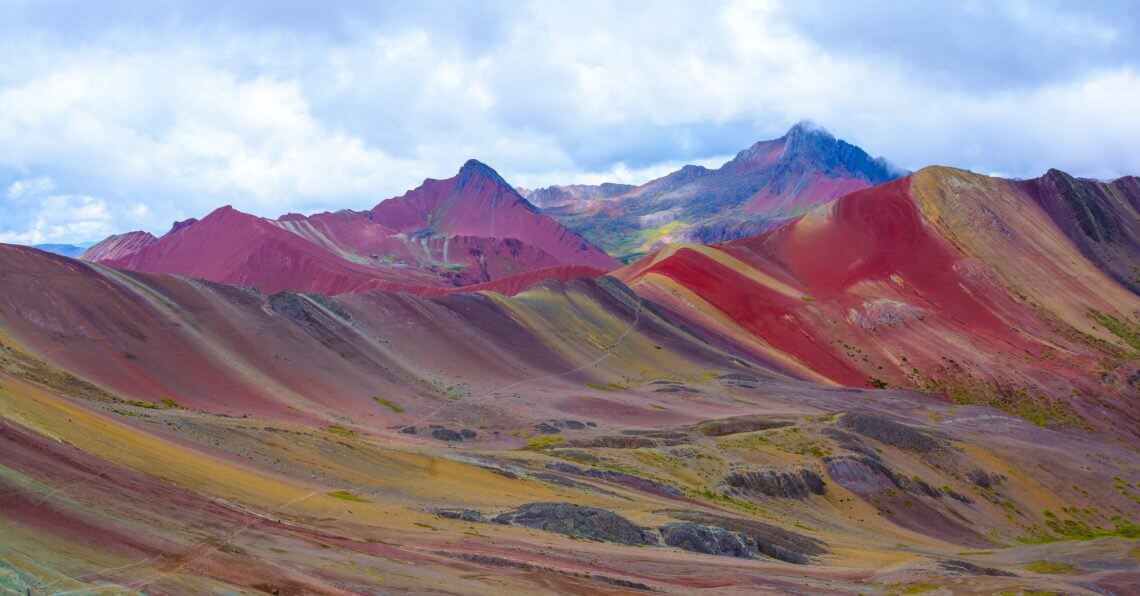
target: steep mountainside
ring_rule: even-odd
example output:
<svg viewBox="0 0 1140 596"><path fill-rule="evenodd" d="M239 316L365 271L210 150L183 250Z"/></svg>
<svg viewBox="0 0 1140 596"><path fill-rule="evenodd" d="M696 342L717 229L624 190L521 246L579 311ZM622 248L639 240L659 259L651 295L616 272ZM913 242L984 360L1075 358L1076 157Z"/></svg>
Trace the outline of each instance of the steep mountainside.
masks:
<svg viewBox="0 0 1140 596"><path fill-rule="evenodd" d="M1046 175L1021 184L1088 259L1134 293L1140 294L1140 178L1130 176L1108 183L1079 179L1057 170L1050 170Z"/></svg>
<svg viewBox="0 0 1140 596"><path fill-rule="evenodd" d="M844 197L772 232L716 247L672 246L616 273L640 294L782 359L806 377L852 386L896 386L917 388L957 403L987 403L1047 425L1069 426L1091 424L1137 440L1140 418L1140 299L1103 273L1080 252L1027 191L1028 185L946 168L927 168L909 177Z"/></svg>
<svg viewBox="0 0 1140 596"><path fill-rule="evenodd" d="M801 122L779 139L758 142L715 171L694 165L616 195L614 185L599 187L555 187L533 191L529 195L554 203L545 212L623 260L680 241L716 242L751 236L848 193L892 180L902 173L881 158L873 159L859 148L836 138L819 128ZM559 188L575 188L574 192L559 192Z"/></svg>

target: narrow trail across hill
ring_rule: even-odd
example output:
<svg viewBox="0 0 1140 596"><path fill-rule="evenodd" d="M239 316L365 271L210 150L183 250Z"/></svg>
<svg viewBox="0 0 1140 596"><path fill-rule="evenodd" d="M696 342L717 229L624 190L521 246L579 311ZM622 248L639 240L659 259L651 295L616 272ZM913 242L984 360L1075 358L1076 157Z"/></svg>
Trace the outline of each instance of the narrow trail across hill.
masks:
<svg viewBox="0 0 1140 596"><path fill-rule="evenodd" d="M280 522L277 517L289 507L319 495L327 494L338 489L334 488L314 490L279 505L264 513L260 513L222 499L212 499L224 505L247 513L253 517L251 521L236 528L221 538L207 538L199 541L182 552L188 554L193 553L191 557L183 560L168 568L156 570L159 575L143 583L137 584L128 584L124 586L140 591L159 580L163 576L180 570L218 549L220 545L228 544L245 531L266 521ZM596 358L565 372L525 379L497 388L493 393L506 391L528 383L570 375L602 362L614 352L639 325L642 306L639 302L634 309L634 317L627 328ZM365 485L339 488L353 493L370 494L378 490ZM422 424L444 409L446 403L411 423L413 425ZM127 567L144 564L155 557L153 556ZM101 570L87 575L97 575L102 572L116 570L114 569ZM395 433L389 433L388 444L395 438Z"/></svg>

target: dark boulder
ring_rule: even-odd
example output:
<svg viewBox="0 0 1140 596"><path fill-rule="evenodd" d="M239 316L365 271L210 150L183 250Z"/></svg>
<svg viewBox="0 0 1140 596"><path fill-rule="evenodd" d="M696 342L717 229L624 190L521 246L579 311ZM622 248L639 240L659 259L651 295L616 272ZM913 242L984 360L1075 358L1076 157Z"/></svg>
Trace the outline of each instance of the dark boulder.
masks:
<svg viewBox="0 0 1140 596"><path fill-rule="evenodd" d="M996 485L996 478L983 470L978 468L974 468L966 472L966 478L973 484L981 488L992 488L995 483Z"/></svg>
<svg viewBox="0 0 1140 596"><path fill-rule="evenodd" d="M755 416L741 416L707 421L698 424L693 428L707 436L723 436L733 434L751 432L791 426L791 422Z"/></svg>
<svg viewBox="0 0 1140 596"><path fill-rule="evenodd" d="M769 469L738 472L733 472L723 480L736 494L755 495L770 497L796 499L808 499L812 494L821 495L825 493L825 484L822 478L814 472L806 469L790 472L780 472Z"/></svg>
<svg viewBox="0 0 1140 596"><path fill-rule="evenodd" d="M740 533L727 530L723 528L690 522L676 522L660 528L663 540L667 545L698 553L745 558L754 558L754 551L749 547L747 537Z"/></svg>
<svg viewBox="0 0 1140 596"><path fill-rule="evenodd" d="M428 509L427 512L443 518L474 522L485 522L490 521L481 512L468 509Z"/></svg>
<svg viewBox="0 0 1140 596"><path fill-rule="evenodd" d="M931 454L944 450L948 445L947 441L934 435L884 417L870 414L851 412L843 415L838 421L839 426L853 431L864 436L901 449L923 454Z"/></svg>
<svg viewBox="0 0 1140 596"><path fill-rule="evenodd" d="M779 560L795 564L806 564L810 562L809 557L825 553L824 544L819 541L765 522L722 515L688 510L667 510L660 512L675 518L718 527L744 535L750 548L760 554Z"/></svg>
<svg viewBox="0 0 1140 596"><path fill-rule="evenodd" d="M540 502L523 505L513 510L499 514L492 519L494 523L515 525L563 534L574 537L630 545L645 545L652 543L643 529L621 516L603 509L561 502Z"/></svg>
<svg viewBox="0 0 1140 596"><path fill-rule="evenodd" d="M431 436L436 439L444 441L454 442L463 440L463 435L455 430L444 428L436 428L431 431Z"/></svg>
<svg viewBox="0 0 1140 596"><path fill-rule="evenodd" d="M995 568L981 566L970 562L958 560L943 560L938 563L943 570L959 575L980 576L1013 577L1017 577L1016 574Z"/></svg>

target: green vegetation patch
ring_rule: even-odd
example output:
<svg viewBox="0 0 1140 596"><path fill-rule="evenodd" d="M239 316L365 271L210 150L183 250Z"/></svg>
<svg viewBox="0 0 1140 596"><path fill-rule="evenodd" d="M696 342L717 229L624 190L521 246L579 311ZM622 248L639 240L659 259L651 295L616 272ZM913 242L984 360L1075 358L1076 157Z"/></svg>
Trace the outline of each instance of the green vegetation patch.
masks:
<svg viewBox="0 0 1140 596"><path fill-rule="evenodd" d="M1140 351L1140 325L1137 325L1126 319L1123 321L1115 317L1094 309L1090 308L1086 314L1095 321L1113 334L1120 338L1134 350Z"/></svg>
<svg viewBox="0 0 1140 596"><path fill-rule="evenodd" d="M351 502L370 503L370 500L347 491L334 491L327 494L331 497Z"/></svg>
<svg viewBox="0 0 1140 596"><path fill-rule="evenodd" d="M345 436L354 436L355 432L344 427L339 425L331 425L327 427L326 426L326 430L334 434Z"/></svg>
<svg viewBox="0 0 1140 596"><path fill-rule="evenodd" d="M1018 385L1003 379L990 380L975 376L969 372L969 364L943 357L944 364L931 372L924 374L915 369L907 375L914 389L937 396L957 405L987 405L1027 420L1041 427L1074 427L1086 429L1092 428L1070 404L1062 399L1052 399L1031 387Z"/></svg>
<svg viewBox="0 0 1140 596"><path fill-rule="evenodd" d="M382 405L388 408L395 413L400 413L404 412L404 408L398 405L393 403L386 399L381 397L373 397L373 400Z"/></svg>
<svg viewBox="0 0 1140 596"><path fill-rule="evenodd" d="M132 406L149 409L161 409L160 405L150 402L128 399L123 402Z"/></svg>
<svg viewBox="0 0 1140 596"><path fill-rule="evenodd" d="M536 451L560 442L564 440L564 437L545 435L528 439L527 443L522 449Z"/></svg>
<svg viewBox="0 0 1140 596"><path fill-rule="evenodd" d="M1077 567L1073 564L1062 562L1048 561L1043 559L1029 563L1024 566L1027 570L1044 574L1070 574L1077 572Z"/></svg>

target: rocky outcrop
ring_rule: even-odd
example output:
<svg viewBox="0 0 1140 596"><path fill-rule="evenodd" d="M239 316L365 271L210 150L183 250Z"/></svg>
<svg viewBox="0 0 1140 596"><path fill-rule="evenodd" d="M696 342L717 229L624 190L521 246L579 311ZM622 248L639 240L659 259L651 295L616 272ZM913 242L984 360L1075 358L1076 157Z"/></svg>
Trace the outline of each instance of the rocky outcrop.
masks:
<svg viewBox="0 0 1140 596"><path fill-rule="evenodd" d="M470 429L466 429L455 430L439 425L432 424L425 429L418 429L414 426L407 426L400 429L399 432L405 434L417 434L422 430L428 433L432 438L443 441L454 442L459 442L467 440L475 439L478 435L477 431Z"/></svg>
<svg viewBox="0 0 1140 596"><path fill-rule="evenodd" d="M941 569L955 575L974 576L1017 577L1016 574L999 569L977 565L966 561L958 560L943 560L938 562Z"/></svg>
<svg viewBox="0 0 1140 596"><path fill-rule="evenodd" d="M514 525L558 533L574 537L630 545L645 545L653 542L643 529L621 516L603 509L561 502L540 502L523 505L513 510L496 515L491 521L495 523Z"/></svg>
<svg viewBox="0 0 1140 596"><path fill-rule="evenodd" d="M597 423L589 422L584 423L580 421L568 419L556 419L534 425L534 429L538 432L546 434L557 434L562 431L567 430L583 430L588 426L595 427Z"/></svg>
<svg viewBox="0 0 1140 596"><path fill-rule="evenodd" d="M707 436L718 436L759 431L790 426L794 423L788 421L774 420L770 418L755 416L740 416L701 422L692 428Z"/></svg>
<svg viewBox="0 0 1140 596"><path fill-rule="evenodd" d="M861 435L901 449L925 455L934 453L944 449L949 445L945 439L884 417L865 413L851 412L841 416L837 422L838 426L851 430Z"/></svg>
<svg viewBox="0 0 1140 596"><path fill-rule="evenodd" d="M749 540L744 534L727 530L723 528L691 522L676 522L660 528L664 544L671 546L698 553L745 558L754 558L754 551L749 545Z"/></svg>
<svg viewBox="0 0 1140 596"><path fill-rule="evenodd" d="M728 485L730 494L796 499L807 499L812 495L823 495L825 491L825 482L817 473L806 469L789 472L768 469L733 472L724 479L724 484Z"/></svg>
<svg viewBox="0 0 1140 596"><path fill-rule="evenodd" d="M786 562L797 564L806 564L810 562L810 557L825 553L824 544L817 540L764 522L690 510L670 510L660 512L676 519L694 522L704 525L712 526L743 535L749 548L755 553Z"/></svg>
<svg viewBox="0 0 1140 596"><path fill-rule="evenodd" d="M490 520L480 512L468 509L429 509L425 511L443 518L450 519L473 522L488 522Z"/></svg>

